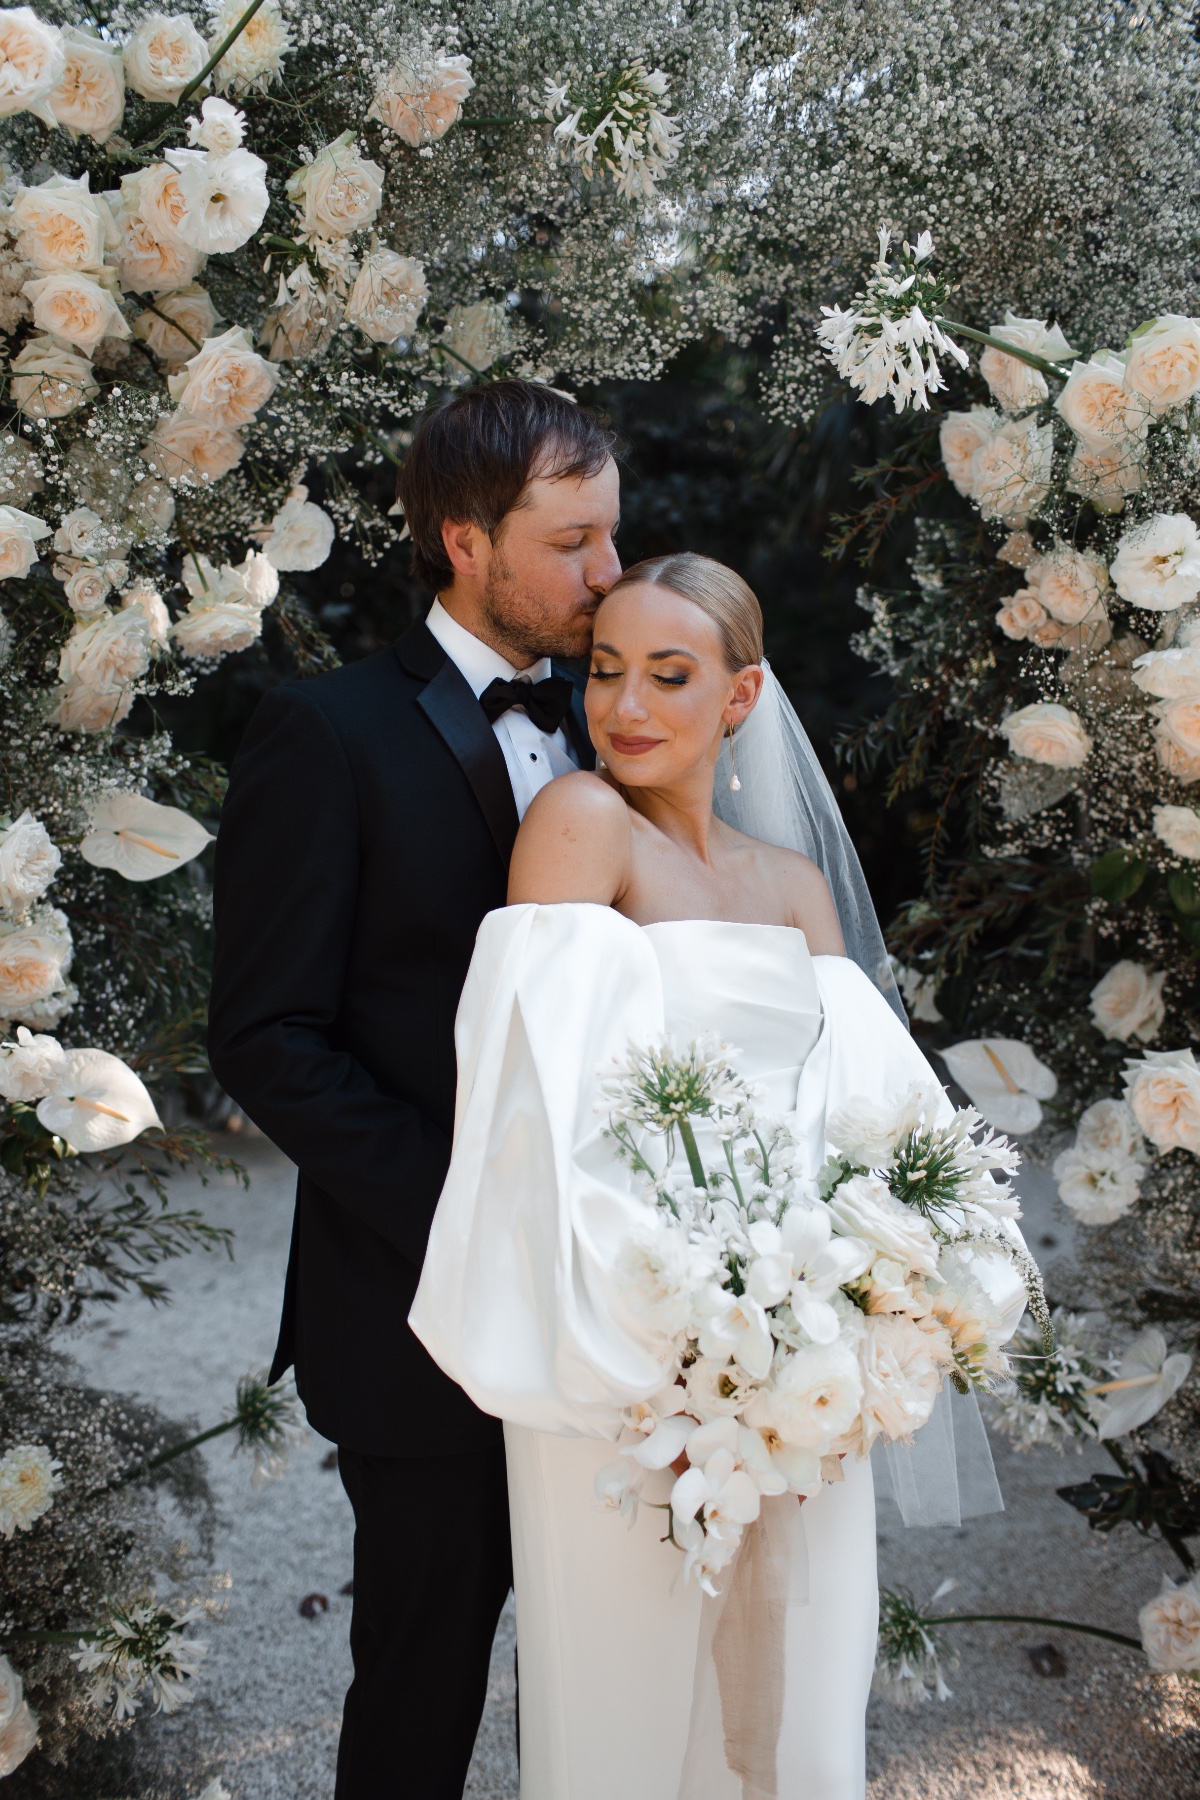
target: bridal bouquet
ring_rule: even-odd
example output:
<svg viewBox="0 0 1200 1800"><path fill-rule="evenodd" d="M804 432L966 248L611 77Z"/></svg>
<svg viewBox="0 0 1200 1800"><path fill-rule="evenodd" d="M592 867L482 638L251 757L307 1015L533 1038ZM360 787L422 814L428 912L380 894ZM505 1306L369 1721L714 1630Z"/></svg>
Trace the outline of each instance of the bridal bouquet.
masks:
<svg viewBox="0 0 1200 1800"><path fill-rule="evenodd" d="M643 1179L648 1205L644 1227L622 1248L616 1275L630 1319L661 1348L664 1384L649 1400L626 1409L620 1459L599 1472L595 1489L602 1504L632 1516L648 1472L686 1464L670 1495L668 1536L685 1551L685 1572L711 1593L767 1495L808 1495L840 1477L843 1455L866 1456L877 1438L905 1442L928 1420L945 1379L964 1392L1006 1375L1001 1319L972 1265L979 1251L1015 1260L1048 1340L1049 1324L1037 1269L1005 1222L1020 1215L1008 1180L1019 1164L1015 1151L968 1107L937 1124L942 1091L915 1085L882 1105L857 1097L829 1118L826 1137L834 1149L814 1184L797 1173L794 1141L783 1122L756 1117L753 1091L734 1069L730 1047L706 1042L680 1048L670 1041L632 1054L603 1085L617 1152Z"/></svg>

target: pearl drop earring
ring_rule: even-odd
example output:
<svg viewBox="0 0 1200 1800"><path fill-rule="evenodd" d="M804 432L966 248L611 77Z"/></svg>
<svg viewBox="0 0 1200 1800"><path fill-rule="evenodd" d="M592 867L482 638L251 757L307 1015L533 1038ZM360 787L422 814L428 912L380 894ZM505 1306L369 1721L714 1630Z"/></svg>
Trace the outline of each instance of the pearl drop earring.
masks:
<svg viewBox="0 0 1200 1800"><path fill-rule="evenodd" d="M731 777L728 785L731 792L740 792L742 785L736 770L734 731L732 721L728 721L728 726L731 767Z"/></svg>

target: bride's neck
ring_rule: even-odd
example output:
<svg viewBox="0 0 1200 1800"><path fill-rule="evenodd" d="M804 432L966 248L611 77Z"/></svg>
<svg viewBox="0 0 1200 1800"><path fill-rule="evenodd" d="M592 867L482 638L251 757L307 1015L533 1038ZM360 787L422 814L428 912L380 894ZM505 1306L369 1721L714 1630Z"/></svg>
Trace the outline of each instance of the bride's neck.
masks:
<svg viewBox="0 0 1200 1800"><path fill-rule="evenodd" d="M706 863L710 861L712 831L715 817L712 806L712 771L703 770L667 787L636 787L623 789L627 804L670 839Z"/></svg>

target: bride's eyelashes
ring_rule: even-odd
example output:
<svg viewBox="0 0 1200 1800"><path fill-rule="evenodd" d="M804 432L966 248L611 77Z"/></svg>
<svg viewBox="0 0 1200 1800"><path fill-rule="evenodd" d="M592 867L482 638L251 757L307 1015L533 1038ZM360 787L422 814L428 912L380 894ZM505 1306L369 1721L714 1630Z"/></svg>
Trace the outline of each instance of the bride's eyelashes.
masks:
<svg viewBox="0 0 1200 1800"><path fill-rule="evenodd" d="M663 687L680 687L686 684L689 678L686 674L674 676L667 676L656 673L651 677L657 684ZM610 681L618 679L621 672L616 670L603 670L592 668L589 673L589 679L597 681Z"/></svg>

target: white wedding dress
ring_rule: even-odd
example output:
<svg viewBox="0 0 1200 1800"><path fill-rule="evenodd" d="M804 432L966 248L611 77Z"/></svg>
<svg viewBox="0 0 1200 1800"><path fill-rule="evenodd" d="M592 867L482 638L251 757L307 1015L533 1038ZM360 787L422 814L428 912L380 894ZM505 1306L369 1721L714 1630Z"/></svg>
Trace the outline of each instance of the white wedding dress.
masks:
<svg viewBox="0 0 1200 1800"><path fill-rule="evenodd" d="M787 1598L774 1638L752 1633L739 1671L717 1633L720 1605L679 1579L681 1554L663 1539L666 1515L643 1503L632 1526L595 1504L593 1476L612 1457L621 1408L658 1390L661 1368L619 1303L611 1271L646 1204L606 1136L597 1076L634 1043L715 1033L738 1050L737 1068L761 1088L760 1113L786 1115L810 1173L824 1160L826 1111L858 1094L883 1102L936 1077L895 1015L860 969L842 957L810 956L802 932L782 927L687 920L638 927L606 907L518 905L485 918L458 1015L459 1088L453 1161L438 1209L411 1323L436 1360L484 1410L506 1420L520 1671L521 1800L860 1800L865 1788L864 1719L878 1621L871 1463L845 1459L844 1478L801 1505L790 1495L769 1502L774 1550L786 1569ZM1017 1323L1025 1296L1010 1264L987 1269ZM768 1742L754 1722L761 1688L774 1682L776 1702ZM646 1488L646 1500L665 1500L673 1477L665 1470Z"/></svg>

